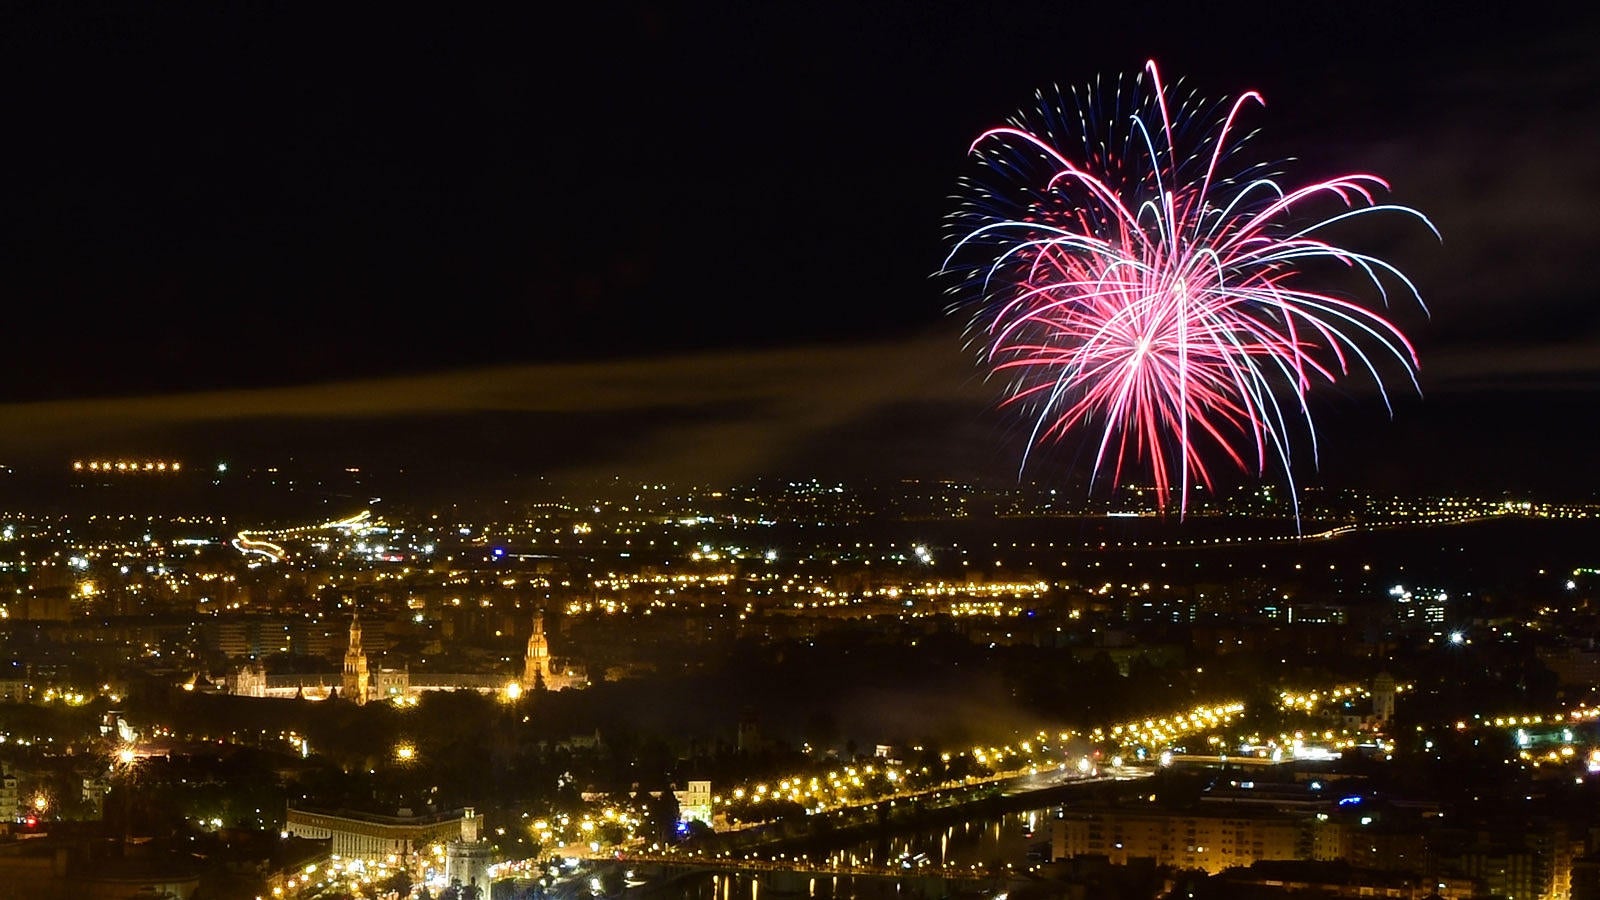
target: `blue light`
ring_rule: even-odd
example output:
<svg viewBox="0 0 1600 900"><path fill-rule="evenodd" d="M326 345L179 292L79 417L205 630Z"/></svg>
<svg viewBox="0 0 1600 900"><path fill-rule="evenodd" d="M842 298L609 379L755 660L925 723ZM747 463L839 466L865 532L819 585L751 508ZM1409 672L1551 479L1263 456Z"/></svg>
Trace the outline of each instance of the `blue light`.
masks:
<svg viewBox="0 0 1600 900"><path fill-rule="evenodd" d="M1362 797L1358 796L1350 796L1348 797L1342 798L1338 801L1338 805L1342 806L1360 804L1362 801Z"/></svg>

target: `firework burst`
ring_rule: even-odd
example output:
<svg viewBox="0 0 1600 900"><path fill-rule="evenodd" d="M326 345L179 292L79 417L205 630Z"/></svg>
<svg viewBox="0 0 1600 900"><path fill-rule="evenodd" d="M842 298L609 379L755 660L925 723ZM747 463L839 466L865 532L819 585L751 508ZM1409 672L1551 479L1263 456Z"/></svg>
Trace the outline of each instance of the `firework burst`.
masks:
<svg viewBox="0 0 1600 900"><path fill-rule="evenodd" d="M1397 285L1421 307L1418 290L1398 268L1372 255L1337 246L1326 235L1337 225L1375 213L1402 214L1434 227L1416 210L1377 201L1388 184L1373 174L1352 174L1298 186L1284 186L1269 165L1241 162L1238 121L1245 108L1264 103L1254 91L1217 103L1171 97L1152 61L1138 77L1082 92L1038 96L1037 109L981 134L970 148L983 173L962 181L943 272L954 279L955 308L969 314L969 335L988 371L1006 381L1004 404L1025 410L1033 446L1078 437L1094 449L1092 482L1140 474L1150 478L1163 509L1177 493L1180 512L1187 509L1191 487L1213 485L1213 467L1222 460L1259 475L1280 468L1294 496L1291 439L1307 439L1314 462L1317 442L1307 398L1314 385L1336 384L1355 374L1372 380L1388 406L1383 374L1399 369L1415 388L1418 356L1398 327L1356 297L1327 287L1349 271L1387 306L1388 289Z"/></svg>

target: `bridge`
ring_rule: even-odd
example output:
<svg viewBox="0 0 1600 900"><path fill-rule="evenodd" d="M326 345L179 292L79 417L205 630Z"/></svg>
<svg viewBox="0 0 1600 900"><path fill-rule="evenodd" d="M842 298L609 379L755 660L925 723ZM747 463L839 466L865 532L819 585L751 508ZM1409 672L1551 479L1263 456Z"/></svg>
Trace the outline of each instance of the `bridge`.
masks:
<svg viewBox="0 0 1600 900"><path fill-rule="evenodd" d="M832 862L825 858L811 858L805 855L775 858L739 857L730 855L708 856L681 854L626 854L607 860L590 860L594 864L605 863L622 867L657 866L664 870L695 871L781 872L814 875L834 875L864 877L937 877L947 879L983 881L1008 875L1009 871L995 871L983 866L971 867L942 866L937 864L889 865Z"/></svg>
<svg viewBox="0 0 1600 900"><path fill-rule="evenodd" d="M1170 760L1164 759L1162 764L1171 766L1190 765L1232 765L1262 767L1269 767L1288 764L1298 761L1287 757L1279 759L1249 755L1198 755L1175 753L1170 756Z"/></svg>
<svg viewBox="0 0 1600 900"><path fill-rule="evenodd" d="M772 897L817 896L826 881L835 879L834 894L845 890L836 879L847 879L859 887L874 880L887 889L892 884L894 895L905 900L937 900L941 898L986 896L1004 891L1006 886L1022 873L1009 869L993 870L985 866L966 867L919 864L913 866L831 862L825 857L740 858L735 856L642 855L602 863L594 860L592 869L599 877L587 883L592 887L607 883L623 885L622 890L608 893L608 899L681 896L681 884L715 876L760 883L762 892ZM552 895L551 900L596 900L591 897Z"/></svg>

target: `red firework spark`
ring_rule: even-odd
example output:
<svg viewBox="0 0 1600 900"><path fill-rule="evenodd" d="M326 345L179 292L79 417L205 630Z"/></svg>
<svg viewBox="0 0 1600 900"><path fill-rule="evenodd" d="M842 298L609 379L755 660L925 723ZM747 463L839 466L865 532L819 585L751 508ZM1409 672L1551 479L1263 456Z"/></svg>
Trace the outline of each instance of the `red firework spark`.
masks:
<svg viewBox="0 0 1600 900"><path fill-rule="evenodd" d="M1246 104L1263 102L1254 91L1216 106L1184 101L1173 116L1157 67L1151 62L1127 99L1120 81L1111 100L1078 101L1076 127L1067 121L1068 105L1040 100L1039 114L982 133L970 149L986 165L987 178L964 181L951 252L943 268L961 278L954 291L971 314L985 364L1008 381L1006 404L1028 409L1036 444L1085 435L1095 448L1093 475L1119 483L1130 468L1147 468L1163 508L1176 488L1180 510L1186 510L1191 484L1212 488L1212 459L1218 453L1244 470L1280 466L1293 489L1289 431L1298 420L1317 447L1307 397L1314 384L1339 382L1355 370L1369 374L1386 400L1379 362L1393 359L1415 385L1417 353L1398 327L1369 307L1312 284L1319 263L1334 263L1355 272L1387 302L1383 279L1392 277L1421 305L1416 288L1396 267L1374 256L1338 246L1321 237L1332 225L1376 212L1403 212L1433 227L1418 211L1375 200L1388 184L1373 174L1351 174L1286 189L1261 165L1235 169L1236 121ZM1336 203L1335 214L1306 218L1307 206ZM1226 110L1209 129L1194 126L1206 110ZM1074 154L1057 135L1076 133L1082 150Z"/></svg>

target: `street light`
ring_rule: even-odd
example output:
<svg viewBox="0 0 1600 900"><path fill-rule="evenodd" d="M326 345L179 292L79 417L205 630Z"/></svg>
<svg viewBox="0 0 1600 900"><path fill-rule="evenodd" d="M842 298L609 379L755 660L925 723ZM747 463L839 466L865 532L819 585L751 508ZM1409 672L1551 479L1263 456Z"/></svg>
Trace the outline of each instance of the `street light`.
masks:
<svg viewBox="0 0 1600 900"><path fill-rule="evenodd" d="M120 745L113 757L112 771L117 774L123 799L123 833L122 837L124 848L131 840L132 790L139 757L132 743Z"/></svg>

